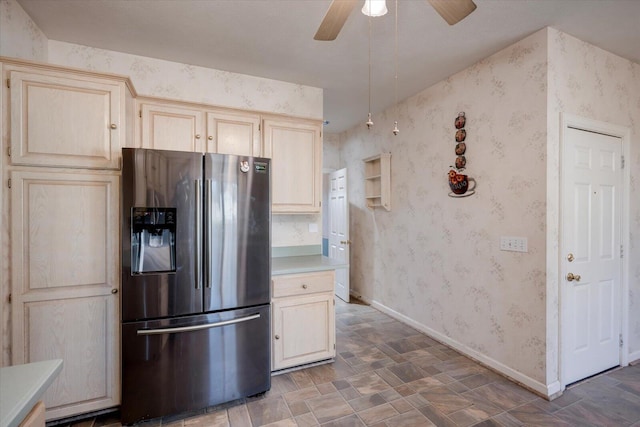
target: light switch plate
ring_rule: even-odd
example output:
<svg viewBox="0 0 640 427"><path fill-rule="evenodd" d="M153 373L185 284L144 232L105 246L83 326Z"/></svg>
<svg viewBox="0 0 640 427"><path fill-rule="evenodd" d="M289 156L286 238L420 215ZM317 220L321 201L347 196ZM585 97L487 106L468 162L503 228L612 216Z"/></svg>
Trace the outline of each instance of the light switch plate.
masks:
<svg viewBox="0 0 640 427"><path fill-rule="evenodd" d="M501 236L500 241L500 250L505 251L524 252L528 252L528 242L526 237L508 236Z"/></svg>

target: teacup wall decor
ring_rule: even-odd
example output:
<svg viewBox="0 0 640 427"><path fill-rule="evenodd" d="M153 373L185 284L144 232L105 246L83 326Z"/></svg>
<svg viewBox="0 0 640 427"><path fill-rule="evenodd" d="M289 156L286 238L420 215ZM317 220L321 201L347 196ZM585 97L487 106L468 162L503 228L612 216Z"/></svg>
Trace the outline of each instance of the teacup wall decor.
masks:
<svg viewBox="0 0 640 427"><path fill-rule="evenodd" d="M466 197L475 193L476 181L465 174L461 173L466 167L467 163L467 159L465 155L467 147L465 141L467 136L467 132L465 128L466 122L466 116L464 112L460 112L455 119L454 124L456 129L455 136L456 145L455 146L455 152L456 156L454 164L448 174L449 180L449 184L451 191L448 195L451 197Z"/></svg>
<svg viewBox="0 0 640 427"><path fill-rule="evenodd" d="M466 175L457 173L455 170L450 170L448 175L449 177L449 185L451 190L453 194L459 197L463 195L470 195L474 194L475 190L476 183L474 178L471 178ZM470 182L472 184L470 187ZM469 194L465 193L469 192Z"/></svg>

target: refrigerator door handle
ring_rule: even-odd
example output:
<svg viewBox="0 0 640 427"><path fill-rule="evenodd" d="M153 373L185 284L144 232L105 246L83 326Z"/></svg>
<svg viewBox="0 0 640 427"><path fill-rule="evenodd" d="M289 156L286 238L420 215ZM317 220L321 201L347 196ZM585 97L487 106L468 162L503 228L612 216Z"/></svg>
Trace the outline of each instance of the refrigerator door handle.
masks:
<svg viewBox="0 0 640 427"><path fill-rule="evenodd" d="M212 274L212 268L211 261L212 263L211 251L213 247L213 234L212 229L213 225L211 207L213 194L212 191L212 180L208 179L205 182L205 219L206 223L205 227L206 237L206 246L205 279L205 285L207 288L211 288Z"/></svg>
<svg viewBox="0 0 640 427"><path fill-rule="evenodd" d="M195 180L195 222L196 244L196 249L195 253L196 257L195 264L195 289L201 289L202 285L202 180Z"/></svg>
<svg viewBox="0 0 640 427"><path fill-rule="evenodd" d="M202 330L235 324L256 319L262 317L259 313L249 316L223 321L199 325L169 328L164 328L141 330L137 330L137 335L154 335L178 333Z"/></svg>

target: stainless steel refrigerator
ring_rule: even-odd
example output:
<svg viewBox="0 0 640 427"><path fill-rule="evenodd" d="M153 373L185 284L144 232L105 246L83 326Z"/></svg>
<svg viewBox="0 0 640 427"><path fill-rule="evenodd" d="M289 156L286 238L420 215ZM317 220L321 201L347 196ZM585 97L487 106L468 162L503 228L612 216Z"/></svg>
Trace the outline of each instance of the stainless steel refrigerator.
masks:
<svg viewBox="0 0 640 427"><path fill-rule="evenodd" d="M122 282L121 289L122 343L122 393L121 420L123 424L199 409L267 391L270 387L270 165L268 159L227 155L124 148L122 154Z"/></svg>

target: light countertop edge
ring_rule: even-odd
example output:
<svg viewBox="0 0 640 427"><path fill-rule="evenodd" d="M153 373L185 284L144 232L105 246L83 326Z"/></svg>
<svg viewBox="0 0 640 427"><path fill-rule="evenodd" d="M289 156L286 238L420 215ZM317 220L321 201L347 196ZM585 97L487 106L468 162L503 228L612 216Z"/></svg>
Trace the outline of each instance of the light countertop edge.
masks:
<svg viewBox="0 0 640 427"><path fill-rule="evenodd" d="M272 276L278 275L304 273L310 272L332 270L349 267L349 264L340 262L321 255L309 255L305 256L292 256L272 258L272 270L271 272Z"/></svg>
<svg viewBox="0 0 640 427"><path fill-rule="evenodd" d="M61 359L50 360L4 367L0 368L0 427L17 427L29 413L55 379L62 369L63 363Z"/></svg>

